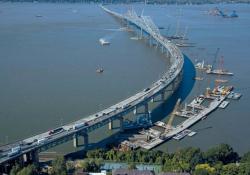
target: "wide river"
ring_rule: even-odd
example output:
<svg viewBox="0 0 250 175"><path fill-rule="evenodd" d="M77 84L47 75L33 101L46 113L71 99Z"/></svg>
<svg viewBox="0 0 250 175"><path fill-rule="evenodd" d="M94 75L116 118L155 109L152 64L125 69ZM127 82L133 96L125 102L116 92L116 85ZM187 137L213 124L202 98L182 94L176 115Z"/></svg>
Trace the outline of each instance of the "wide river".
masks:
<svg viewBox="0 0 250 175"><path fill-rule="evenodd" d="M38 3L0 3L0 145L41 132L81 118L111 105L129 96L146 87L159 78L162 73L168 69L169 62L161 53L144 42L130 39L134 34L119 30L120 24L96 5L84 4ZM176 96L186 97L184 101L189 102L196 95L202 93L207 86L213 86L213 77L197 72L195 73L206 78L202 81L193 81L194 71L191 61L204 60L212 65L214 58L214 54L217 48L221 48L216 64L219 64L221 56L224 56L223 66L235 74L230 80L228 84L232 85L244 95L239 101L232 101L227 108L223 110L219 109L213 113L205 120L192 127L199 133L191 138L186 138L181 141L171 141L163 144L155 149L172 151L187 146L194 146L206 149L216 144L223 143L228 143L241 153L248 151L250 147L249 135L250 131L249 104L250 96L249 92L250 86L249 70L250 20L250 5L217 5L229 13L235 9L240 17L236 19L228 19L207 15L206 11L216 6L214 5L187 6L163 5L147 5L144 10L144 15L150 15L157 25L166 28L161 30L162 34L175 34L179 20L179 33L183 33L188 28L186 36L189 38L188 42L195 43L196 47L183 49L183 51L190 59L186 58L184 80ZM173 106L174 101L163 104L161 109L156 112L152 117L167 118L168 106ZM89 137L92 143L105 137L103 131L110 135L106 128L101 128ZM122 13L132 6L118 5L113 5L109 7ZM101 46L98 41L100 37L105 37L111 41L111 45L106 47ZM72 143L68 143L64 146L60 146L59 151L64 152L72 151ZM144 5L136 4L133 8L140 14ZM96 74L97 67L104 67L104 74ZM175 123L181 121L177 117Z"/></svg>

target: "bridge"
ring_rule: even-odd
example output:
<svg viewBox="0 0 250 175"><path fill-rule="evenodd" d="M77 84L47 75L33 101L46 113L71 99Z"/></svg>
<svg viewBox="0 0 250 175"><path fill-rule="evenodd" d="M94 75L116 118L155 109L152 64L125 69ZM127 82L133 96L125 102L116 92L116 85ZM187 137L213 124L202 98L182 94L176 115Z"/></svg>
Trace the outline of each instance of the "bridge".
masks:
<svg viewBox="0 0 250 175"><path fill-rule="evenodd" d="M158 98L164 100L166 93L173 93L178 87L182 77L184 58L177 46L161 35L157 27L149 16L138 16L135 11L131 10L124 14L120 14L110 10L103 6L100 7L108 13L121 21L121 23L127 27L136 29L140 38L144 38L148 39L150 46L155 46L170 59L171 65L169 69L162 75L160 79L154 82L148 87L128 98L101 111L79 120L37 135L5 145L0 146L0 173L8 172L11 168L11 167L17 163L21 166L30 163L38 162L38 153L44 151L61 144L73 140L73 145L78 148L78 138L83 136L85 149L88 149L88 133L101 127L108 124L110 130L112 129L113 121L118 119L120 122L120 131L124 131L123 124L124 116L133 111L136 116L139 109L143 109L145 117L150 117L148 104Z"/></svg>

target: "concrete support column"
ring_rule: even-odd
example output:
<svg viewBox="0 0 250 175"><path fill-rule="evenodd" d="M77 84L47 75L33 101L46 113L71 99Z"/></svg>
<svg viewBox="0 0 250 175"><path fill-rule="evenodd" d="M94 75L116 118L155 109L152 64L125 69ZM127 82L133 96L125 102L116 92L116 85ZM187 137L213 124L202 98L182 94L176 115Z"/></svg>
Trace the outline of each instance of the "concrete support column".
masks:
<svg viewBox="0 0 250 175"><path fill-rule="evenodd" d="M89 139L89 137L87 133L85 133L83 134L84 140L84 144L86 151L88 149Z"/></svg>
<svg viewBox="0 0 250 175"><path fill-rule="evenodd" d="M138 112L136 105L133 111L133 112L136 116L138 113Z"/></svg>
<svg viewBox="0 0 250 175"><path fill-rule="evenodd" d="M78 136L79 135L75 134L73 136L73 145L76 149L78 146Z"/></svg>
<svg viewBox="0 0 250 175"><path fill-rule="evenodd" d="M31 152L32 162L36 164L39 163L39 157L38 152L39 151L35 150Z"/></svg>
<svg viewBox="0 0 250 175"><path fill-rule="evenodd" d="M175 78L172 83L172 88L171 88L173 92L175 89Z"/></svg>
<svg viewBox="0 0 250 175"><path fill-rule="evenodd" d="M3 164L0 164L0 174L6 173L5 172L5 168Z"/></svg>
<svg viewBox="0 0 250 175"><path fill-rule="evenodd" d="M164 90L161 94L161 101L164 101L165 97L165 93Z"/></svg>
<svg viewBox="0 0 250 175"><path fill-rule="evenodd" d="M170 54L169 51L166 51L167 58L169 58Z"/></svg>
<svg viewBox="0 0 250 175"><path fill-rule="evenodd" d="M152 43L152 36L150 34L149 39L149 44L151 47Z"/></svg>
<svg viewBox="0 0 250 175"><path fill-rule="evenodd" d="M121 117L120 119L119 117L120 125L120 132L123 132L124 130L123 121L123 117Z"/></svg>
<svg viewBox="0 0 250 175"><path fill-rule="evenodd" d="M27 152L27 154L23 154L22 158L23 156L23 159L24 163L28 162L29 159L28 154Z"/></svg>
<svg viewBox="0 0 250 175"><path fill-rule="evenodd" d="M24 167L24 163L23 154L22 156L18 157L18 163L20 167Z"/></svg>
<svg viewBox="0 0 250 175"><path fill-rule="evenodd" d="M151 99L151 102L155 102L155 100L153 96Z"/></svg>
<svg viewBox="0 0 250 175"><path fill-rule="evenodd" d="M162 44L161 48L163 54L164 52L164 46Z"/></svg>
<svg viewBox="0 0 250 175"><path fill-rule="evenodd" d="M151 115L151 111L149 111L148 114L148 120L152 125Z"/></svg>
<svg viewBox="0 0 250 175"><path fill-rule="evenodd" d="M111 130L113 129L113 121L111 119L108 125L108 129Z"/></svg>
<svg viewBox="0 0 250 175"><path fill-rule="evenodd" d="M144 113L147 114L148 114L148 103L145 103L144 108Z"/></svg>
<svg viewBox="0 0 250 175"><path fill-rule="evenodd" d="M140 34L140 39L142 39L143 35L143 31L141 27Z"/></svg>

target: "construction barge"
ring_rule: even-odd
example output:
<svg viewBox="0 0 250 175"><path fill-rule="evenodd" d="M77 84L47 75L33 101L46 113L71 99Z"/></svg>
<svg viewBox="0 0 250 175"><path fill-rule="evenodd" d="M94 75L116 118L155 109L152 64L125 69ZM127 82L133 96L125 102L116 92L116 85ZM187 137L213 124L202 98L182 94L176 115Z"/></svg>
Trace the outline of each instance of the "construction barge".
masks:
<svg viewBox="0 0 250 175"><path fill-rule="evenodd" d="M225 100L229 95L236 94L232 92L233 86L218 86L212 90L208 89L207 90L205 95L201 95L197 97L189 104L185 104L184 110L179 108L180 99L178 100L173 112L172 111L173 116L171 116L168 123L165 123L161 121L156 122L153 126L146 130L144 129L142 130L130 140L127 140L121 143L122 146L129 147L132 149L142 148L148 150L153 148L172 138L177 139L175 140L180 140L186 136L192 136L196 134L196 132L189 130L190 127L199 121L206 118L209 114L218 108ZM176 126L172 126L169 122L172 123L174 116L179 116L187 118L181 123ZM211 102L207 106L202 104L206 101ZM237 98L240 95L237 93ZM222 108L224 104L223 103Z"/></svg>

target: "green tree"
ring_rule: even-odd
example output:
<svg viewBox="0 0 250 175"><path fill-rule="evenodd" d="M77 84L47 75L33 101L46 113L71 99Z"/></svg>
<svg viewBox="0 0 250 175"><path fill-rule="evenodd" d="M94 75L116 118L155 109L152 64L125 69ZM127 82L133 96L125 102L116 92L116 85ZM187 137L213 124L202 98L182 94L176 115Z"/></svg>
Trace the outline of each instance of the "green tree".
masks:
<svg viewBox="0 0 250 175"><path fill-rule="evenodd" d="M10 172L10 175L15 175L20 171L20 167L17 163L17 165L13 166Z"/></svg>
<svg viewBox="0 0 250 175"><path fill-rule="evenodd" d="M52 173L50 174L55 175L66 175L67 173L66 167L66 163L64 158L63 156L59 156L57 157L56 158L56 159L52 161Z"/></svg>
<svg viewBox="0 0 250 175"><path fill-rule="evenodd" d="M16 174L19 175L37 175L38 174L36 170L36 167L33 165L27 165L29 166L25 167Z"/></svg>
<svg viewBox="0 0 250 175"><path fill-rule="evenodd" d="M242 156L241 161L241 162L245 162L243 163L248 162L250 163L250 151L246 153Z"/></svg>
<svg viewBox="0 0 250 175"><path fill-rule="evenodd" d="M239 166L239 171L238 175L250 175L250 163L240 163Z"/></svg>
<svg viewBox="0 0 250 175"><path fill-rule="evenodd" d="M238 175L239 169L239 165L238 167L235 163L231 163L223 166L221 171L220 174L223 175Z"/></svg>
<svg viewBox="0 0 250 175"><path fill-rule="evenodd" d="M224 163L222 164L233 163L234 163L239 160L239 157L237 153L233 151L233 148L227 144L221 144L217 146L210 149L206 152L204 153L204 157L207 162L211 164L215 164L220 161Z"/></svg>
<svg viewBox="0 0 250 175"><path fill-rule="evenodd" d="M212 167L208 164L199 164L197 165L196 165L194 173L194 175L215 175L216 171L214 167Z"/></svg>
<svg viewBox="0 0 250 175"><path fill-rule="evenodd" d="M82 169L84 172L87 172L89 168L89 164L87 160L82 160L84 161L80 161L78 165L78 168Z"/></svg>

